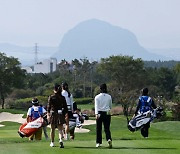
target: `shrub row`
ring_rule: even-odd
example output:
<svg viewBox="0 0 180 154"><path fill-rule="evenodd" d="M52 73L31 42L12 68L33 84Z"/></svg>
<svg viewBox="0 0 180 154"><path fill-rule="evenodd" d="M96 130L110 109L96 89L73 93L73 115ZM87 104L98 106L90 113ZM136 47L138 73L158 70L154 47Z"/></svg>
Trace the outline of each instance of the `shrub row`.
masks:
<svg viewBox="0 0 180 154"><path fill-rule="evenodd" d="M11 109L18 109L27 110L31 105L32 107L32 102L31 104L32 98L23 98L25 99L21 99L13 100L14 99L7 100L7 102L6 106ZM78 104L89 104L93 102L93 98L75 98L74 101ZM46 96L36 96L38 99L41 105L46 106L48 102L48 97Z"/></svg>
<svg viewBox="0 0 180 154"><path fill-rule="evenodd" d="M32 102L31 104L32 98L26 98L24 99L12 100L8 100L7 103L7 107L11 109L16 109L27 110L31 105L32 107ZM39 100L40 104L44 106L47 105L48 99L46 96L37 96L38 100Z"/></svg>
<svg viewBox="0 0 180 154"><path fill-rule="evenodd" d="M93 100L95 99L91 98L74 98L74 101L78 104L89 104L93 103Z"/></svg>

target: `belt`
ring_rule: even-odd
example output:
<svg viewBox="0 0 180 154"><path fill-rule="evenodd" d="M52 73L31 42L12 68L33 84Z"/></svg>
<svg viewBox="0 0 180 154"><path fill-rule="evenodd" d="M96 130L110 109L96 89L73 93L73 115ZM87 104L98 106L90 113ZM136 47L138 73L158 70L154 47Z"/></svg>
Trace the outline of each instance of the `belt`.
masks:
<svg viewBox="0 0 180 154"><path fill-rule="evenodd" d="M99 114L111 115L110 111L98 111L98 115Z"/></svg>

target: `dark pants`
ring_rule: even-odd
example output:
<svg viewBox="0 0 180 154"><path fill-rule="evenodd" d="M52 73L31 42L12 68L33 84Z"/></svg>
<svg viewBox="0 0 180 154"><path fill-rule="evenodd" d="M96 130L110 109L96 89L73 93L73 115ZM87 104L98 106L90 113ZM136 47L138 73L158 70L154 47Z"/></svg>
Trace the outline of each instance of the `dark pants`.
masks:
<svg viewBox="0 0 180 154"><path fill-rule="evenodd" d="M104 126L104 130L106 135L106 140L110 140L108 139L112 140L111 135L110 128L111 116L106 114L106 112L102 112L101 111L100 116L96 121L96 143L102 144L102 122Z"/></svg>
<svg viewBox="0 0 180 154"><path fill-rule="evenodd" d="M141 135L144 137L148 137L150 125L150 122L146 124L142 127L141 131Z"/></svg>

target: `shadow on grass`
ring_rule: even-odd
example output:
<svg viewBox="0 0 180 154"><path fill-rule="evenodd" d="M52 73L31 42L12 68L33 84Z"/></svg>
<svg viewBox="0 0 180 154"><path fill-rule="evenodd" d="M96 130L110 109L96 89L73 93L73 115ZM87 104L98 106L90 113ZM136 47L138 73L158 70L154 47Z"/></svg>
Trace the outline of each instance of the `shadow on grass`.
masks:
<svg viewBox="0 0 180 154"><path fill-rule="evenodd" d="M143 149L149 150L147 149L151 150L153 149L164 150L175 150L178 148L165 148L151 147L142 147L144 148L138 147L114 147L111 149L110 149L107 147L98 147L100 148L92 147L73 147L73 148L88 149L107 149L111 150L116 149L128 149L126 150L131 149L140 149L145 150Z"/></svg>
<svg viewBox="0 0 180 154"><path fill-rule="evenodd" d="M154 138L113 138L113 140L122 140L126 141L127 139L127 141L138 140L172 140L172 138L168 137L162 137L160 138L156 137L158 138L152 137ZM179 138L175 138L174 136L173 140L179 140Z"/></svg>

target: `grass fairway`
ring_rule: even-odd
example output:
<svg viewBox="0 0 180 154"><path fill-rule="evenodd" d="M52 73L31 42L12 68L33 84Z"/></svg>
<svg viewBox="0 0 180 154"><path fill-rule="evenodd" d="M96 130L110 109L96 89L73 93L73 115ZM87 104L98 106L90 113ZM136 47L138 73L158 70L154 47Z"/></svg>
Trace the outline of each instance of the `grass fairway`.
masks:
<svg viewBox="0 0 180 154"><path fill-rule="evenodd" d="M49 145L50 141L46 141L43 136L43 141L30 141L26 138L20 138L17 133L18 127L19 129L20 124L12 122L4 122L0 123L1 124L5 125L5 127L0 127L0 153L5 154L28 154L36 153L41 154L50 153L57 154L55 153L74 154L81 154L79 153L88 154L120 154L118 153L127 154L170 154L180 154L180 122L173 122L171 121L155 123L152 124L150 130L150 138L146 139L142 138L139 131L134 133L132 133L127 129L126 124L125 117L121 116L112 117L112 123L111 127L113 142L113 148L108 150L106 140L104 138L103 142L102 147L98 149L95 146L95 125L85 127L91 130L89 133L81 134L77 134L74 141L64 141L65 148L61 150L58 146L57 130L56 133L56 141L55 143L56 147L50 149Z"/></svg>

